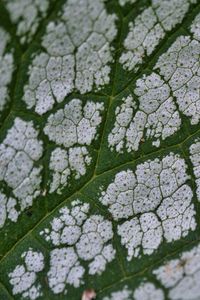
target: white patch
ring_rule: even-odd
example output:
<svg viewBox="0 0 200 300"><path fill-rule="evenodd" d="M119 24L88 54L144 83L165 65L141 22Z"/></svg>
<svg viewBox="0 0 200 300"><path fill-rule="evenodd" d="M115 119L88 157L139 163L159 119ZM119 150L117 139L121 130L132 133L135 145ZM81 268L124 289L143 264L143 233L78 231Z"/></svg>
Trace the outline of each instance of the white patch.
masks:
<svg viewBox="0 0 200 300"><path fill-rule="evenodd" d="M32 64L29 68L29 83L25 86L23 99L26 103L28 108L35 107L35 111L40 115L50 110L53 106L55 102L61 103L65 97L73 91L77 90L82 94L92 91L94 86L99 89L110 82L110 68L109 64L113 61L111 43L117 35L117 29L115 23L116 19L116 15L108 15L104 6L104 0L75 0L70 0L64 5L58 21L49 23L42 41L42 45L48 53L42 52L34 56ZM77 23L77 15L79 20Z"/></svg>
<svg viewBox="0 0 200 300"><path fill-rule="evenodd" d="M71 246L75 244L77 242L81 235L81 228L80 228L86 220L89 212L89 204L83 204L79 201L71 203L73 204L72 209L70 210L66 207L61 208L59 212L59 217L55 217L51 223L51 232L47 227L43 232L42 230L40 234L45 237L46 242L50 241L53 245L57 246L62 245L67 245Z"/></svg>
<svg viewBox="0 0 200 300"><path fill-rule="evenodd" d="M81 266L76 253L75 252L73 247L69 247L67 248L55 249L51 251L50 256L51 256L50 261L50 269L48 273L47 273L49 285L54 294L58 294L62 292L67 293L67 291L65 288L67 283L68 284L74 286L75 288L79 287L82 282L82 278L85 272L84 267Z"/></svg>
<svg viewBox="0 0 200 300"><path fill-rule="evenodd" d="M101 193L100 201L103 205L108 206L108 210L116 221L133 217L135 217L118 226L118 233L121 238L121 242L128 250L128 260L131 260L133 256L139 256L142 248L144 253L149 255L156 250L164 239L168 242L174 241L186 236L190 230L195 230L196 226L194 205L192 203L193 192L186 182L190 178L186 171L187 167L185 161L178 156L172 153L161 159L149 160L137 166L135 173L131 170L123 171L117 173L113 183L109 184L106 190ZM140 214L140 217L134 216Z"/></svg>
<svg viewBox="0 0 200 300"><path fill-rule="evenodd" d="M165 239L170 242L181 239L181 237L187 236L190 230L194 231L196 227L195 215L196 215L194 204L191 204L192 199L193 195L191 188L186 184L184 184L175 191L171 196L164 199L157 211L157 215L159 216L162 221L162 225Z"/></svg>
<svg viewBox="0 0 200 300"><path fill-rule="evenodd" d="M192 33L194 38L199 41L200 41L200 14L198 14L194 20L191 26L191 33Z"/></svg>
<svg viewBox="0 0 200 300"><path fill-rule="evenodd" d="M169 299L174 300L180 300L199 299L200 297L199 280L200 282L200 246L195 246L192 250L184 252L180 255L180 258L175 259L168 262L162 266L155 270L153 272L164 287L168 289L168 295Z"/></svg>
<svg viewBox="0 0 200 300"><path fill-rule="evenodd" d="M89 204L83 203L78 200L73 202L71 210L66 207L60 209L58 217L55 217L51 223L51 229L47 228L40 232L40 235L44 236L45 240L56 246L65 246L64 248L54 249L51 253L50 270L48 273L48 278L50 287L54 293L67 292L66 285L72 285L75 287L79 287L83 282L83 276L85 272L85 267L81 265L81 261L88 262L88 274L92 275L97 274L101 274L106 268L107 263L112 261L115 257L115 250L110 242L113 237L112 222L105 220L101 215L93 215L89 216Z"/></svg>
<svg viewBox="0 0 200 300"><path fill-rule="evenodd" d="M132 4L136 2L138 0L119 0L119 4L122 6L126 5L128 3Z"/></svg>
<svg viewBox="0 0 200 300"><path fill-rule="evenodd" d="M113 292L110 297L104 297L103 300L148 300L164 300L164 294L162 290L157 288L156 288L154 284L149 282L145 282L138 285L140 286L136 288L134 292L128 289L128 288L126 285L121 291Z"/></svg>
<svg viewBox="0 0 200 300"><path fill-rule="evenodd" d="M41 0L43 1L37 0L3 0L10 15L11 19L12 22L17 25L17 34L20 38L20 42L23 44L26 42L30 42L31 38L35 34L41 20L41 19L45 17L48 9L49 4L49 0Z"/></svg>
<svg viewBox="0 0 200 300"><path fill-rule="evenodd" d="M115 292L112 293L110 297L104 297L103 300L130 300L134 299L132 297L132 291L127 288L129 287L125 286L123 289L123 290Z"/></svg>
<svg viewBox="0 0 200 300"><path fill-rule="evenodd" d="M144 112L139 111L135 112L137 107L136 103L131 95L126 98L122 98L122 105L117 107L115 111L116 120L115 121L114 126L111 132L108 137L108 144L112 151L115 149L117 152L122 153L124 148L129 152L133 150L138 150L140 142L142 138L147 116Z"/></svg>
<svg viewBox="0 0 200 300"><path fill-rule="evenodd" d="M186 116L190 118L192 125L199 123L200 119L200 98L199 94L200 90L200 77L199 73L200 55L200 44L197 40L193 40L188 36L181 36L177 38L177 39L168 50L168 51L161 56L158 61L155 67L168 83L177 102L180 111Z"/></svg>
<svg viewBox="0 0 200 300"><path fill-rule="evenodd" d="M156 47L159 43L165 36L167 32L173 29L176 25L181 23L184 17L189 10L190 2L194 3L197 1L189 0L152 0L151 6L144 10L140 15L136 17L135 21L129 23L129 32L124 42L124 46L125 50L122 54L120 58L120 62L123 66L123 68L130 70L137 70L144 59L144 57L147 57L152 54Z"/></svg>
<svg viewBox="0 0 200 300"><path fill-rule="evenodd" d="M21 257L24 261L25 262L21 265L17 265L14 270L10 273L8 275L10 284L13 286L12 291L13 295L15 295L20 294L22 298L27 298L33 300L34 300L43 295L41 291L41 285L37 283L37 273L41 272L44 268L44 257L42 253L34 251L30 248L29 249L29 250L21 255Z"/></svg>
<svg viewBox="0 0 200 300"><path fill-rule="evenodd" d="M74 178L77 179L86 174L86 168L91 162L91 158L88 154L86 147L75 147L70 149L69 151L60 148L56 148L51 154L50 162L49 165L49 169L53 172L52 177L50 181L50 188L49 192L52 193L56 191L59 194L61 194L62 190L68 185L68 181L74 173Z"/></svg>
<svg viewBox="0 0 200 300"><path fill-rule="evenodd" d="M27 122L17 117L14 121L14 125L8 130L7 135L3 141L0 145L0 181L4 181L12 190L12 192L20 208L18 214L26 208L32 205L33 201L40 193L41 174L42 167L38 166L36 168L35 163L41 158L43 151L43 144L38 138L39 131L34 128L33 122ZM13 199L11 204L8 199L7 206L7 212L8 210L8 205L10 205L10 209L14 208L15 204Z"/></svg>
<svg viewBox="0 0 200 300"><path fill-rule="evenodd" d="M137 80L136 85L135 94L138 96L139 106L136 111L136 105L131 95L122 99L122 105L117 107L115 113L116 119L114 127L108 137L108 143L111 150L115 150L118 152L122 152L125 147L128 152L133 151L137 151L141 142L146 140L151 139L153 145L159 147L161 141L172 135L180 129L181 123L180 117L173 99L170 95L170 87L162 80L160 76L153 72L149 77L144 75L142 79Z"/></svg>
<svg viewBox="0 0 200 300"><path fill-rule="evenodd" d="M48 135L49 139L59 145L62 145L67 148L73 146L78 143L80 145L90 145L92 141L96 138L97 127L100 125L102 118L100 114L103 110L104 106L103 103L95 103L88 100L84 107L83 106L81 100L77 99L74 99L69 102L70 103L65 105L64 109L59 109L55 114L51 114L48 119L47 123L44 129L44 134Z"/></svg>
<svg viewBox="0 0 200 300"><path fill-rule="evenodd" d="M118 225L118 233L121 238L121 244L127 248L128 252L127 260L130 261L134 257L138 257L141 253L141 247L144 254L151 255L159 246L163 240L162 236L163 236L162 224L154 213L143 213L140 218L137 217L133 218L129 221L124 222L122 225Z"/></svg>
<svg viewBox="0 0 200 300"><path fill-rule="evenodd" d="M193 171L196 179L195 181L197 189L196 190L198 201L200 201L200 142L199 140L195 140L195 141L190 147L190 159L193 165Z"/></svg>
<svg viewBox="0 0 200 300"><path fill-rule="evenodd" d="M86 174L86 166L89 165L90 165L92 159L91 158L88 154L86 147L78 147L74 148L70 148L69 153L69 164L72 171L73 172L75 173L75 179L79 179L82 176Z"/></svg>
<svg viewBox="0 0 200 300"><path fill-rule="evenodd" d="M197 3L197 0L152 0L152 6L155 11L156 14L158 19L162 25L165 31L169 31L173 29L177 24L180 24L185 16L189 9L191 4Z"/></svg>
<svg viewBox="0 0 200 300"><path fill-rule="evenodd" d="M139 109L147 115L147 120L145 125L146 133L146 138L156 139L158 140L153 142L160 142L160 139L164 140L168 137L172 135L180 129L181 124L181 120L175 104L172 97L170 95L170 89L168 85L162 80L160 76L153 72L149 77L144 75L142 79L137 80L136 85L135 93L139 99Z"/></svg>
<svg viewBox="0 0 200 300"><path fill-rule="evenodd" d="M145 56L149 56L153 51L156 47L161 39L166 35L162 27L158 22L157 18L152 8L150 6L140 14L142 15L137 16L134 23L132 22L129 23L129 32L124 42L124 46L125 50L122 54L119 61L123 66L124 69L128 69L130 71L139 69L138 65L142 63Z"/></svg>
<svg viewBox="0 0 200 300"><path fill-rule="evenodd" d="M16 222L18 218L19 214L18 210L16 208L17 203L16 199L11 197L7 198L7 197L0 189L0 227L1 229L4 225L7 219L11 220L12 222Z"/></svg>
<svg viewBox="0 0 200 300"><path fill-rule="evenodd" d="M134 291L134 300L163 300L165 299L164 294L164 292L160 289L156 288L153 283L146 282L146 283L139 284L141 285Z"/></svg>
<svg viewBox="0 0 200 300"><path fill-rule="evenodd" d="M50 115L44 128L44 132L48 137L52 141L58 145L63 146L68 149L55 148L51 154L49 168L52 172L52 178L50 182L50 193L55 192L55 191L60 194L63 188L67 186L71 177L79 179L86 174L87 168L91 163L92 159L87 148L97 137L97 130L102 120L101 114L104 108L104 103L97 103L89 101L83 106L82 101L78 99L74 99L65 105L64 109L60 109L54 114ZM81 147L76 146L78 143Z"/></svg>
<svg viewBox="0 0 200 300"><path fill-rule="evenodd" d="M1 73L0 80L0 116L7 103L9 99L9 95L8 86L10 84L14 67L14 62L13 53L9 52L10 53L6 53L6 47L9 41L10 41L10 37L7 32L5 32L3 28L0 28L0 75Z"/></svg>

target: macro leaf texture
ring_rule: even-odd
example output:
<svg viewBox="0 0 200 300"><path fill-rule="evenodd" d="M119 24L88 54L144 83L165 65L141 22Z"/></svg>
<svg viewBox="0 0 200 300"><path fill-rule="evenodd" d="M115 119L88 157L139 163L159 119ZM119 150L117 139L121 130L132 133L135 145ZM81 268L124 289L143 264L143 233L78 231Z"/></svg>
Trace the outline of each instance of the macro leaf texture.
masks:
<svg viewBox="0 0 200 300"><path fill-rule="evenodd" d="M0 300L44 300L48 299L93 300L200 300L200 70L200 0L0 0Z"/></svg>

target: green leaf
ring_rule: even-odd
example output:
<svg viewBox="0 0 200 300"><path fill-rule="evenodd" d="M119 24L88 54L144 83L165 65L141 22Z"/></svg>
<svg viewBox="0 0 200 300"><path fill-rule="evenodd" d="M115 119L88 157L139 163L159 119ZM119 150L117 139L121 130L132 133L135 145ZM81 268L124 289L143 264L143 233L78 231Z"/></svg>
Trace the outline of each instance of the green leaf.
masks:
<svg viewBox="0 0 200 300"><path fill-rule="evenodd" d="M2 0L0 6L0 210L0 299L34 299L131 300L196 300L200 298L199 282L200 278L200 119L200 5L198 0L28 0Z"/></svg>

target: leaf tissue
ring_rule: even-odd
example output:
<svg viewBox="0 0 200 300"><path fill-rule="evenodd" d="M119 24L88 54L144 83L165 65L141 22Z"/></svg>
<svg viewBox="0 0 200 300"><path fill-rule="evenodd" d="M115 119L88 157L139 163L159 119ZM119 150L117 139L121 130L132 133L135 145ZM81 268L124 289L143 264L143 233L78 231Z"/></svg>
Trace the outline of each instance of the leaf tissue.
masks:
<svg viewBox="0 0 200 300"><path fill-rule="evenodd" d="M5 300L165 300L200 300L200 71L200 0L1 0L0 5L0 299Z"/></svg>

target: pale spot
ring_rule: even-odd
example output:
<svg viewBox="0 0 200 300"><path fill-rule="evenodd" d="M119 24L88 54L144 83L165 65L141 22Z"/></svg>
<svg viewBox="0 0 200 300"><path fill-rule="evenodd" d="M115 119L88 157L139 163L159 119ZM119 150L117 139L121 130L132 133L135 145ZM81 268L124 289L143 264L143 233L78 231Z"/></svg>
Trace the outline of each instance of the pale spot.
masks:
<svg viewBox="0 0 200 300"><path fill-rule="evenodd" d="M37 0L3 0L10 15L11 20L17 27L17 34L20 38L20 42L23 44L30 41L32 37L36 32L40 23L41 19L45 17L46 16L49 5L49 1L47 0L41 0L43 1Z"/></svg>
<svg viewBox="0 0 200 300"><path fill-rule="evenodd" d="M156 277L161 283L168 291L168 295L169 299L174 300L180 300L199 299L200 297L199 283L200 277L200 245L194 247L190 250L181 253L177 259L170 260L162 266L153 271L153 273Z"/></svg>
<svg viewBox="0 0 200 300"><path fill-rule="evenodd" d="M156 48L161 40L166 36L167 32L173 29L176 25L181 23L184 17L188 11L191 3L195 3L196 0L151 0L151 6L143 10L141 14L136 17L134 21L129 23L129 32L127 36L124 41L124 50L119 60L122 65L124 69L133 70L138 70L139 66L143 63L145 57L150 56Z"/></svg>
<svg viewBox="0 0 200 300"><path fill-rule="evenodd" d="M52 109L55 102L61 103L67 95L76 90L82 94L92 91L94 89L98 90L110 82L110 75L111 69L110 65L113 61L113 57L111 44L117 34L116 21L117 17L113 14L108 14L103 0L74 0L70 0L64 4L60 13L59 21L51 22L47 25L46 32L42 39L42 45L47 52L41 52L34 57L32 63L29 67L29 82L24 88L24 95L23 99L29 108L34 108L37 113L41 115ZM77 23L77 15L79 20Z"/></svg>
<svg viewBox="0 0 200 300"><path fill-rule="evenodd" d="M22 298L27 299L34 300L42 296L43 295L42 290L41 292L42 286L38 283L37 274L37 273L41 272L44 268L44 257L42 253L40 252L33 251L33 249L29 248L29 250L25 252L21 255L21 259L25 262L24 263L20 265L20 264L16 266L14 270L8 274L9 278L9 281L12 286L12 291L13 295L17 295L20 294Z"/></svg>
<svg viewBox="0 0 200 300"><path fill-rule="evenodd" d="M114 219L117 221L121 219L130 219L118 226L118 233L121 238L121 243L127 248L128 252L127 260L131 260L134 255L134 257L141 256L141 251L145 254L151 255L164 240L171 242L177 240L188 235L189 231L194 231L196 227L195 214L195 210L192 201L193 193L186 181L190 178L187 174L187 166L184 159L172 153L160 159L149 160L141 164L137 165L135 172L129 170L120 172L116 174L113 182L108 185L107 189L102 191L99 199L103 205L107 206Z"/></svg>
<svg viewBox="0 0 200 300"><path fill-rule="evenodd" d="M0 115L1 117L2 113L10 99L8 86L11 82L12 76L14 69L14 65L13 50L7 51L6 52L6 48L11 39L9 35L4 29L0 27L0 75L1 73L0 80Z"/></svg>
<svg viewBox="0 0 200 300"><path fill-rule="evenodd" d="M115 258L115 251L111 243L113 236L112 223L104 219L104 217L99 215L89 215L89 204L85 203L83 204L80 200L72 201L72 208L70 209L64 207L60 209L58 217L54 218L51 223L50 228L46 228L40 232L40 235L44 237L47 242L60 247L51 251L50 269L48 273L48 279L51 290L56 294L63 292L67 294L67 286L72 285L76 288L84 283L84 274L87 273L90 275L98 274L99 275L103 273L106 269L107 264ZM88 263L87 268L81 262L83 261Z"/></svg>
<svg viewBox="0 0 200 300"><path fill-rule="evenodd" d="M28 207L32 206L34 199L40 195L41 173L42 167L37 165L36 164L41 157L43 152L43 143L38 138L39 131L35 129L32 121L27 122L17 117L15 118L13 126L8 130L6 136L0 145L0 181L4 181L8 187L12 189L13 197L2 202L5 212L5 204L4 202L8 200L7 205L8 218L13 221L17 220L18 215ZM14 209L16 204L18 204L19 210ZM2 227L4 222L0 223Z"/></svg>

